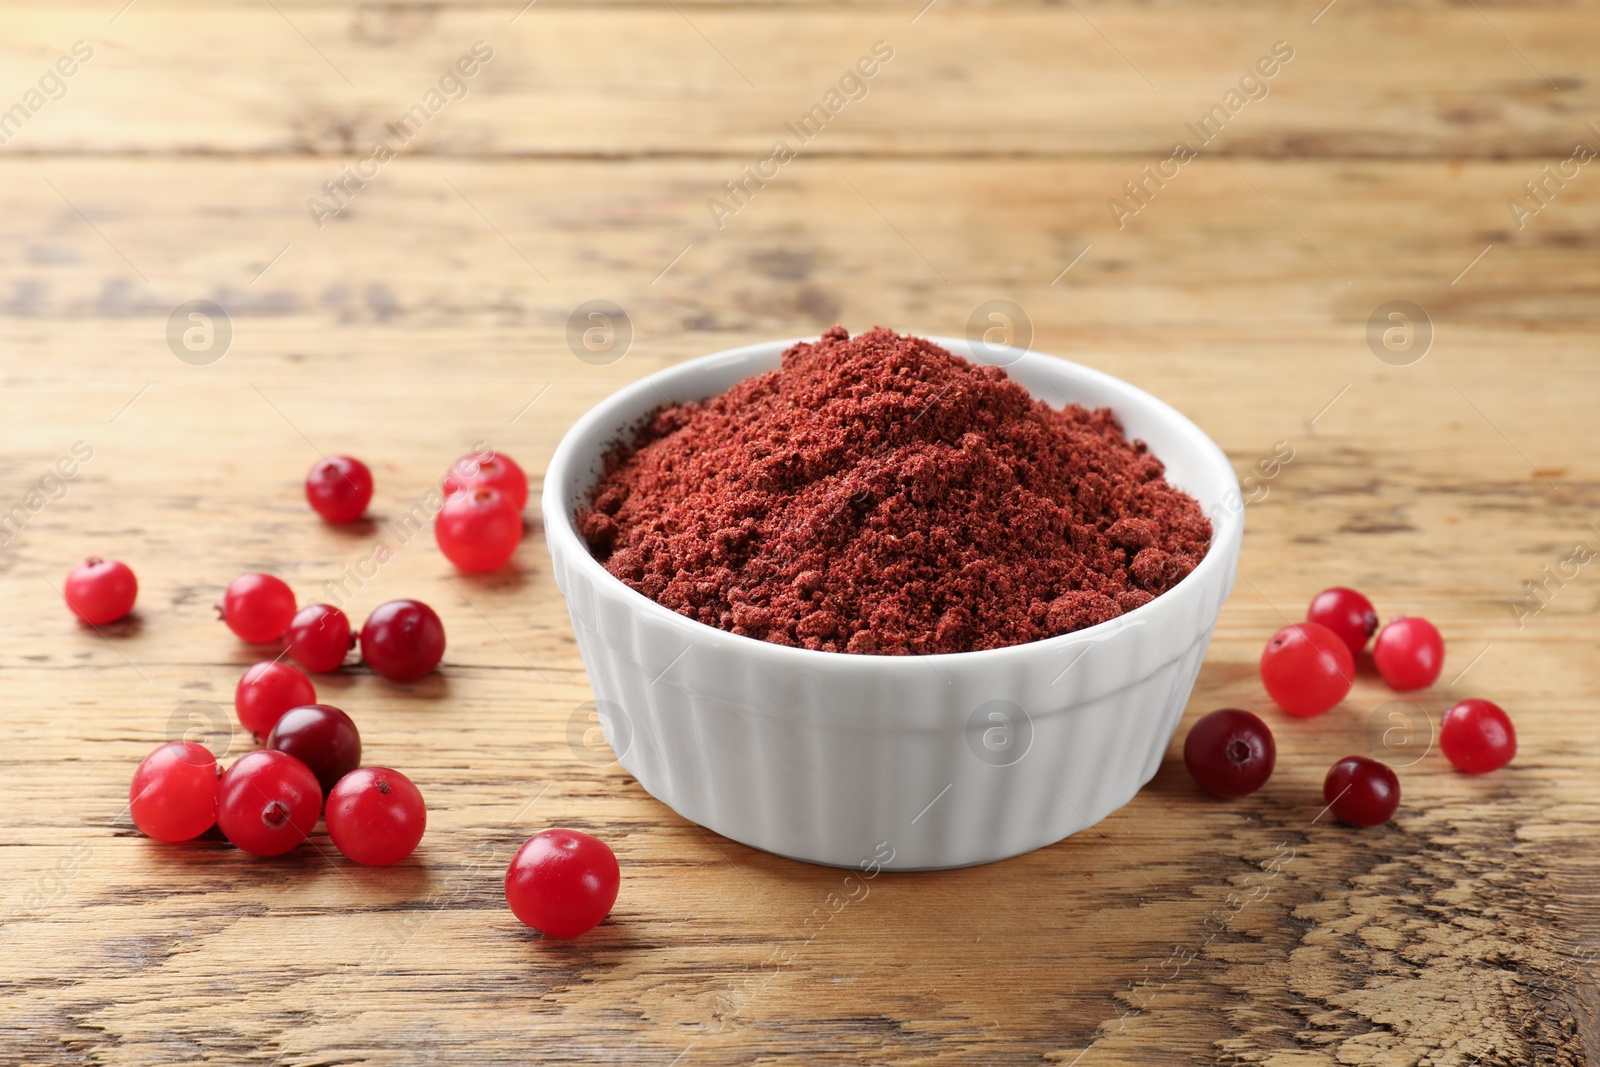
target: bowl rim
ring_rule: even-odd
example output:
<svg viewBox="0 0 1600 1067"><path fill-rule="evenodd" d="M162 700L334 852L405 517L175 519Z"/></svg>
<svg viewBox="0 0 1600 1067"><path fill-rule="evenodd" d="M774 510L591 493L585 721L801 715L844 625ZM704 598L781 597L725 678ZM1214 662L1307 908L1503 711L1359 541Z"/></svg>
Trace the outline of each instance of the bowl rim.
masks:
<svg viewBox="0 0 1600 1067"><path fill-rule="evenodd" d="M838 652L781 645L714 627L667 608L616 577L595 558L578 532L563 487L579 453L597 433L616 426L621 409L634 408L647 392L664 399L672 395L668 385L681 385L707 372L738 363L779 356L797 343L815 343L814 336L757 342L688 359L638 379L611 393L587 410L560 438L547 468L541 494L542 520L547 548L558 569L565 560L661 624L677 628L689 636L733 644L746 653L787 659L796 667L831 665L830 670L913 672L928 667L1005 667L1029 657L1068 651L1078 646L1097 644L1127 630L1146 625L1159 612L1174 606L1173 593L1209 582L1235 556L1242 539L1244 508L1220 517L1211 513L1212 540L1202 561L1176 585L1144 605L1099 624L1046 638L997 648L933 654L887 655ZM1239 488L1236 473L1220 446L1191 419L1158 397L1112 374L1036 350L985 345L986 353L1017 353L1005 362L975 359L969 339L913 333L972 363L998 365L1009 372L1024 360L1125 394L1192 439L1205 465L1222 475L1224 495ZM732 385L700 397L717 396ZM1076 402L1069 393L1060 403ZM1024 386L1035 399L1046 399Z"/></svg>

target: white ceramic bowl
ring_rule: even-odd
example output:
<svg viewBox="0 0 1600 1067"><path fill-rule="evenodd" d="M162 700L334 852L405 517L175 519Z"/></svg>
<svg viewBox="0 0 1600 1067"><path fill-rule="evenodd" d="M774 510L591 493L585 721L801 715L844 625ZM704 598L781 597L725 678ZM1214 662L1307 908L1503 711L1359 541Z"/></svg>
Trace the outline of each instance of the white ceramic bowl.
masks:
<svg viewBox="0 0 1600 1067"><path fill-rule="evenodd" d="M595 561L573 524L575 509L596 482L606 448L663 401L695 402L721 393L742 379L776 368L792 341L772 341L701 357L642 379L614 394L583 416L557 446L543 487L543 519L555 577L564 595L606 736L621 763L647 791L685 817L731 839L787 857L828 865L928 869L983 863L1030 851L1089 827L1126 803L1154 775L1182 714L1236 570L1244 520L1237 479L1224 453L1192 422L1159 399L1106 374L1036 352L981 353L1041 400L1112 407L1130 439L1142 438L1166 466L1167 480L1194 496L1214 522L1213 542L1201 563L1171 591L1107 623L1038 642L984 651L928 656L851 655L786 647L732 634L682 617L622 583ZM932 338L953 353L978 362L972 344L954 338Z"/></svg>

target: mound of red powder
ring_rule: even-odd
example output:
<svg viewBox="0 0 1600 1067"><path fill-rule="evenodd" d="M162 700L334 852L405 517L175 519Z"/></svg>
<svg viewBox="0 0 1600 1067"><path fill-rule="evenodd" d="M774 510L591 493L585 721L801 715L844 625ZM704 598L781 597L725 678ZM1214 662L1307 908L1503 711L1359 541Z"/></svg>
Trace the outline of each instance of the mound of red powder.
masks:
<svg viewBox="0 0 1600 1067"><path fill-rule="evenodd" d="M1103 622L1150 601L1185 577L1207 552L1212 530L1195 500L1164 482L1162 465L1140 441L1127 442L1110 409L1055 408L1034 399L999 368L971 364L928 341L876 328L853 339L837 325L814 344L800 343L784 353L781 369L746 380L714 400L656 410L633 439L617 445L577 525L595 555L617 578L674 611L714 627L784 645L853 653L900 654L954 653L1030 642Z"/></svg>

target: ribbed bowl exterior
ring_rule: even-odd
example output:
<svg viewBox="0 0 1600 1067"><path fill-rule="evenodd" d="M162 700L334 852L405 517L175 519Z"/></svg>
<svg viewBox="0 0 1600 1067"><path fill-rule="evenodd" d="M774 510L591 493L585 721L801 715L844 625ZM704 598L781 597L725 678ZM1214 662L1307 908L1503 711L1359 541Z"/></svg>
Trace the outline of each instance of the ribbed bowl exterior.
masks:
<svg viewBox="0 0 1600 1067"><path fill-rule="evenodd" d="M1223 452L1186 418L1149 395L1107 375L1043 354L974 349L959 339L933 338L959 356L996 362L1041 400L1113 407L1130 438L1143 438L1168 467L1168 479L1194 496L1214 521L1213 541L1206 559L1175 588L1135 611L1077 633L1004 649L925 657L862 656L787 648L730 634L678 616L606 573L578 537L571 516L598 476L606 448L664 398L685 402L716 395L740 379L774 368L791 341L765 343L690 361L623 389L587 414L559 444L542 493L547 541L608 741L624 766L646 790L685 817L734 840L791 858L829 865L931 870L993 861L1050 844L1097 822L1124 804L1154 775L1179 721L1236 571L1244 515L1236 478Z"/></svg>

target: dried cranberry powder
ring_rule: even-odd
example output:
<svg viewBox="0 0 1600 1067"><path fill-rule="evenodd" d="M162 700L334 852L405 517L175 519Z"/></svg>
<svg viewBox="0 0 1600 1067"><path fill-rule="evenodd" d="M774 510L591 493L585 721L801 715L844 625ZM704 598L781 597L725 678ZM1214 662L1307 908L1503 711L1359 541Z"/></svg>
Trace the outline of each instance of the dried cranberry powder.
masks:
<svg viewBox="0 0 1600 1067"><path fill-rule="evenodd" d="M1164 467L1140 441L1127 442L1110 409L1052 408L1009 380L1001 368L971 364L928 341L878 327L853 339L836 325L816 343L799 343L783 354L781 369L746 380L711 401L659 409L607 457L605 472L576 521L593 554L620 580L676 612L711 626L783 645L866 654L936 654L1009 646L1078 630L1139 607L1181 581L1206 554L1212 530L1196 501L1163 480Z"/></svg>

